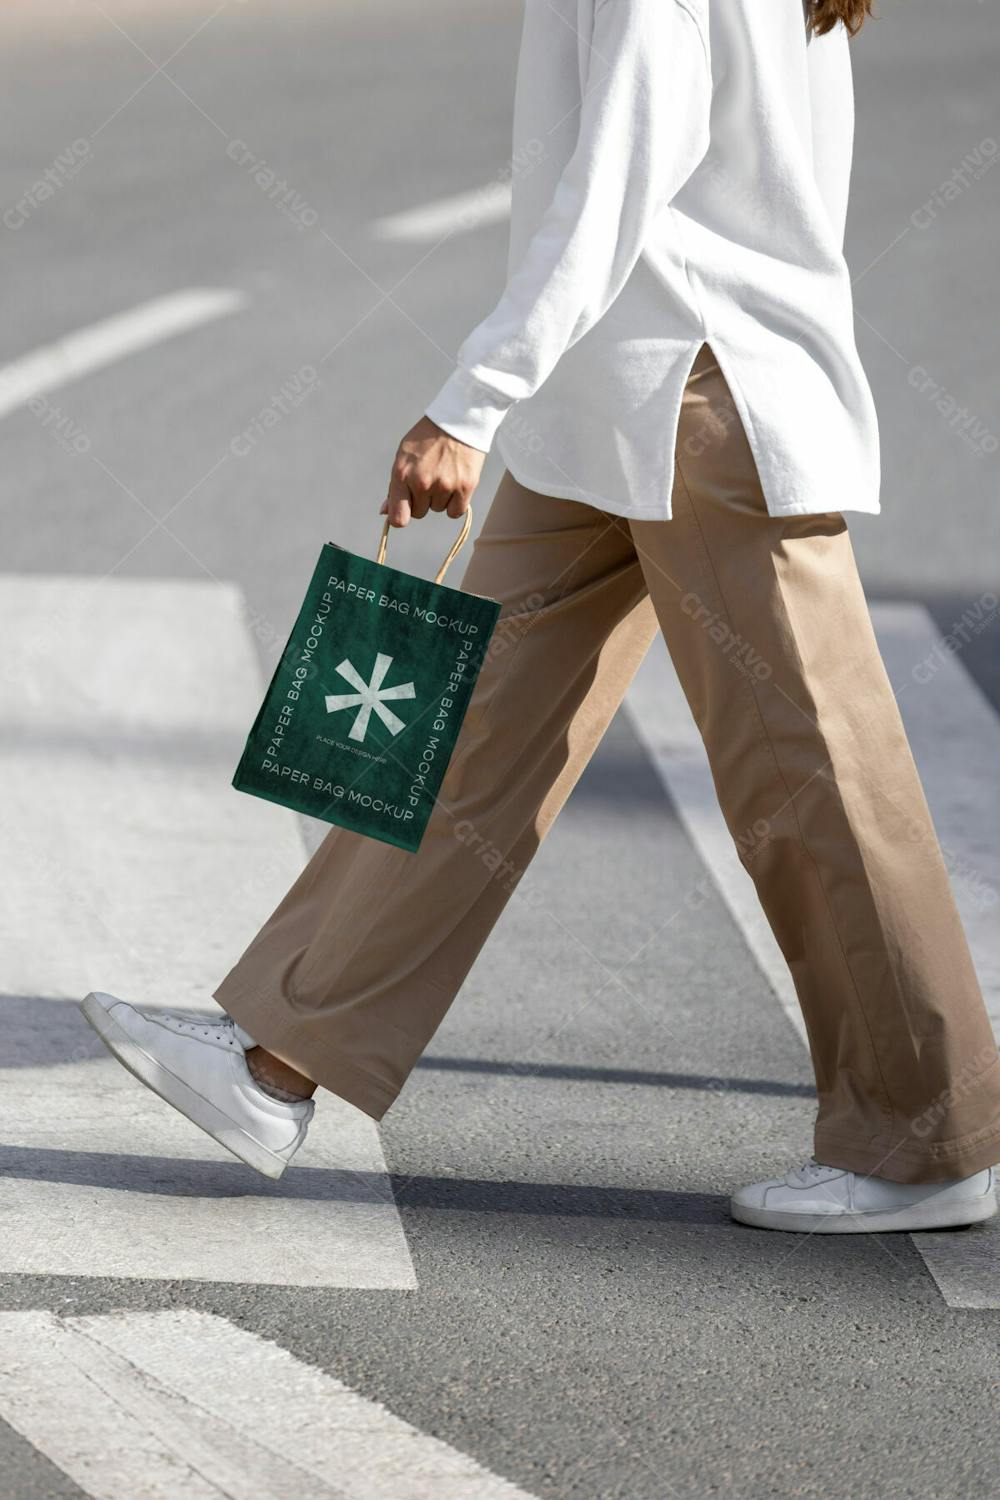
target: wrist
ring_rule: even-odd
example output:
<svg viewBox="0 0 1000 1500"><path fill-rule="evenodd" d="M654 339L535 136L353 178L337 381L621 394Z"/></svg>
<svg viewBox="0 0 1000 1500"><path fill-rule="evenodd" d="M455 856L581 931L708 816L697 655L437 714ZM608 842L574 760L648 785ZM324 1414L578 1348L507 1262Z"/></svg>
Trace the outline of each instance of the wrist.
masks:
<svg viewBox="0 0 1000 1500"><path fill-rule="evenodd" d="M427 417L444 432L458 441L483 453L489 453L496 432L513 402L503 399L459 366L444 384L426 410Z"/></svg>

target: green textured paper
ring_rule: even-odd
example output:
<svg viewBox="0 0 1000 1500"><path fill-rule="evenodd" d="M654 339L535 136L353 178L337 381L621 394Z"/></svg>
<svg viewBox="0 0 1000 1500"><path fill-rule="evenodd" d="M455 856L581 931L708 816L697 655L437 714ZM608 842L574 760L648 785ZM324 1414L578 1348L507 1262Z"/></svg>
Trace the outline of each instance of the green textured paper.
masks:
<svg viewBox="0 0 1000 1500"><path fill-rule="evenodd" d="M249 736L232 783L237 789L411 851L419 846L457 738L501 606L496 602L428 581L325 544L294 627Z"/></svg>

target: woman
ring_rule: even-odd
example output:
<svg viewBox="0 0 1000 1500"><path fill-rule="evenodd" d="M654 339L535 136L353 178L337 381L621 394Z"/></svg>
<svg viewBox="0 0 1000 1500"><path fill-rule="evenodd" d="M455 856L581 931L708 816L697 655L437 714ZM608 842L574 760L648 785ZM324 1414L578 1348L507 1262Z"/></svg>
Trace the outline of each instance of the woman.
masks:
<svg viewBox="0 0 1000 1500"><path fill-rule="evenodd" d="M848 39L865 19L865 0L527 0L517 87L509 282L496 308L463 344L455 371L399 447L384 508L395 527L433 511L465 512L495 435L507 467L463 584L502 603L499 649L489 655L427 834L417 856L335 829L214 995L229 1015L219 1023L142 1013L105 995L87 998L87 1015L126 1065L243 1159L277 1177L302 1141L320 1084L380 1119L434 1032L523 871L600 739L657 628L663 633L707 749L722 809L793 975L808 1029L819 1098L812 1163L732 1196L735 1217L768 1228L830 1232L941 1227L985 1219L996 1211L992 1166L1000 1157L1000 1062L916 771L872 632L842 511L878 512L878 438L871 396L854 344L849 276L842 252L853 125Z"/></svg>

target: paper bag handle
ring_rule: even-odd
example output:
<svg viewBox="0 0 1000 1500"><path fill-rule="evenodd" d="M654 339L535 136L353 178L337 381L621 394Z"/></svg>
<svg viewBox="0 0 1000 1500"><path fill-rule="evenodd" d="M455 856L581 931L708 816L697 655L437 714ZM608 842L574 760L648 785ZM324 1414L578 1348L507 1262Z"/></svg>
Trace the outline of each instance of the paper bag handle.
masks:
<svg viewBox="0 0 1000 1500"><path fill-rule="evenodd" d="M468 537L472 522L472 511L470 506L465 512L461 531L444 560L434 579L435 584L441 584L449 566ZM384 564L386 555L388 538L390 530L390 522L388 516L384 522L376 559L377 564Z"/></svg>

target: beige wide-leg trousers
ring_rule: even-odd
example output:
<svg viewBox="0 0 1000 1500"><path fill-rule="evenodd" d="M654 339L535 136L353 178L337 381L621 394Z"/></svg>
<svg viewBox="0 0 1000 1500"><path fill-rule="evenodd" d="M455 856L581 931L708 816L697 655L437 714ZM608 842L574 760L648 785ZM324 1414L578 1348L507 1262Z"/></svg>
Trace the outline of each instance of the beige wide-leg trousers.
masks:
<svg viewBox="0 0 1000 1500"><path fill-rule="evenodd" d="M505 473L465 575L463 588L501 600L502 616L422 846L416 855L334 828L214 996L268 1050L378 1120L392 1103L451 1003L518 881L602 737L658 626L662 631L704 742L727 825L791 970L806 1022L819 1094L814 1152L821 1162L910 1183L967 1175L1000 1160L1000 1062L924 796L872 631L844 519L838 514L769 517L746 438L722 373L705 345L684 394L671 521L639 522L527 490Z"/></svg>

